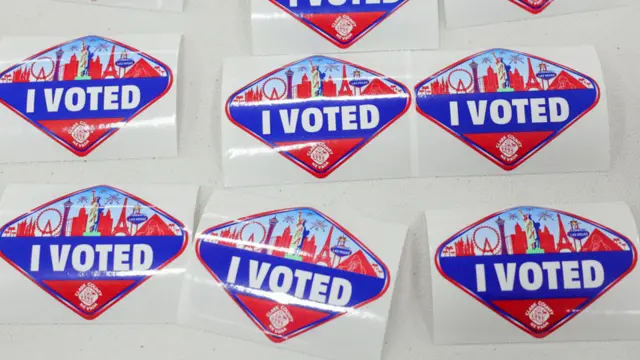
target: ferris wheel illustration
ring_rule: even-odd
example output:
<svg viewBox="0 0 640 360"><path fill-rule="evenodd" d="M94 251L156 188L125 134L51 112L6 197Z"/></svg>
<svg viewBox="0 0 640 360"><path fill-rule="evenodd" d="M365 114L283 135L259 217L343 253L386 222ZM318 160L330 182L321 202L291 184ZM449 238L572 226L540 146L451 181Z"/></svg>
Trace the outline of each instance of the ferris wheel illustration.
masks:
<svg viewBox="0 0 640 360"><path fill-rule="evenodd" d="M491 227L487 226L479 226L473 233L472 239L475 246L483 255L494 255L498 252L500 245L500 236L497 230ZM490 241L488 237L484 237L484 242L481 246L477 239L478 233L482 231L486 235L487 230L491 233L495 234L495 245Z"/></svg>
<svg viewBox="0 0 640 360"><path fill-rule="evenodd" d="M36 219L36 225L37 229L41 232L42 236L54 236L54 234L58 233L62 226L62 214L59 210L52 208L47 208L38 215ZM49 217L43 217L46 213ZM52 219L55 224L55 227L52 223Z"/></svg>
<svg viewBox="0 0 640 360"><path fill-rule="evenodd" d="M46 81L52 76L55 69L55 61L50 57L40 57L34 61L31 65L30 70L31 75L34 77L36 81ZM47 71L45 71L46 62L50 62L51 68ZM39 70L36 75L35 67L38 63L40 66Z"/></svg>
<svg viewBox="0 0 640 360"><path fill-rule="evenodd" d="M473 75L468 71L462 68L458 68L450 72L448 78L448 83L451 88L458 93L468 93L474 88L473 81ZM457 77L457 81L458 80L456 84L453 84Z"/></svg>
<svg viewBox="0 0 640 360"><path fill-rule="evenodd" d="M243 225L240 231L240 240L247 245L244 246L245 249L254 249L256 244L264 243L267 235L267 230L265 226L259 222L253 221L247 223Z"/></svg>
<svg viewBox="0 0 640 360"><path fill-rule="evenodd" d="M262 89L262 93L264 97L271 101L283 99L287 94L288 87L286 82L284 79L277 77L271 77L266 80L263 84ZM270 93L268 93L268 89L272 89Z"/></svg>

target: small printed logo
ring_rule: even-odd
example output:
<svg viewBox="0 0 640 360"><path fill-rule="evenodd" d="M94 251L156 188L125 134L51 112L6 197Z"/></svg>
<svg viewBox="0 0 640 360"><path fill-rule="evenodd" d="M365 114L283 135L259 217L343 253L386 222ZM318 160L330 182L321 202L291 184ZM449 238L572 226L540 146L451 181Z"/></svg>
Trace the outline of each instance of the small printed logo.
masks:
<svg viewBox="0 0 640 360"><path fill-rule="evenodd" d="M553 3L554 0L508 0L513 3L534 14L538 14L540 13Z"/></svg>
<svg viewBox="0 0 640 360"><path fill-rule="evenodd" d="M231 122L293 162L317 178L325 178L338 168L408 111L411 96L408 89L400 83L372 71L344 61L321 56L314 56L282 67L249 84L232 95L227 102L227 116Z"/></svg>
<svg viewBox="0 0 640 360"><path fill-rule="evenodd" d="M376 300L385 294L389 285L389 271L384 263L353 235L317 210L309 208L294 208L255 215L208 229L199 236L196 246L197 255L203 265L224 288L231 298L272 342L281 343L337 318Z"/></svg>
<svg viewBox="0 0 640 360"><path fill-rule="evenodd" d="M106 38L95 36L86 36L45 50L11 67L0 74L0 102L28 122L79 157L86 156L128 122L132 120L167 93L172 86L173 80L171 69L159 61L131 47Z"/></svg>
<svg viewBox="0 0 640 360"><path fill-rule="evenodd" d="M469 226L444 242L439 248L436 255L436 266L443 277L505 319L536 338L545 338L568 322L610 290L635 268L637 260L637 253L632 241L613 230L579 216L556 210L538 207L517 207L491 215Z"/></svg>
<svg viewBox="0 0 640 360"><path fill-rule="evenodd" d="M280 334L285 333L288 325L294 321L294 319L292 315L289 311L285 305L279 305L272 308L267 314L270 322L269 329L275 334Z"/></svg>
<svg viewBox="0 0 640 360"><path fill-rule="evenodd" d="M428 78L416 86L418 112L503 169L509 171L516 169L593 109L599 103L600 93L597 83L587 76L551 61L520 52L502 49L491 49L464 59Z"/></svg>
<svg viewBox="0 0 640 360"><path fill-rule="evenodd" d="M98 305L97 303L99 298L102 296L102 293L98 287L93 283L89 282L89 283L82 284L80 288L76 291L75 296L77 296L80 301L80 307L86 311L90 312L94 310Z"/></svg>
<svg viewBox="0 0 640 360"><path fill-rule="evenodd" d="M268 0L296 19L337 46L344 49L350 47L381 23L393 13L410 0L358 1L351 0L337 2L329 0Z"/></svg>
<svg viewBox="0 0 640 360"><path fill-rule="evenodd" d="M183 225L156 207L132 195L108 186L97 186L63 196L31 211L10 222L0 229L0 256L37 285L70 309L88 321L96 318L170 263L184 251L188 238Z"/></svg>

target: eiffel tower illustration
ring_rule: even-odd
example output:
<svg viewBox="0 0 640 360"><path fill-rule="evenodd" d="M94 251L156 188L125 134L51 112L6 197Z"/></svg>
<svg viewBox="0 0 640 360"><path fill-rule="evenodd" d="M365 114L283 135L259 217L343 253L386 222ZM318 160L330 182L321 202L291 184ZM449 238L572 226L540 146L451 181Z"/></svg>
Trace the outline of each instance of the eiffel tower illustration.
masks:
<svg viewBox="0 0 640 360"><path fill-rule="evenodd" d="M115 51L116 47L117 46L113 45L109 61L105 70L102 77L103 79L110 78L119 78L119 76L115 66Z"/></svg>
<svg viewBox="0 0 640 360"><path fill-rule="evenodd" d="M114 236L121 235L127 236L131 236L129 229L126 222L127 222L126 218L127 206L128 198L125 198L121 213L120 214L119 220L114 228L112 233Z"/></svg>

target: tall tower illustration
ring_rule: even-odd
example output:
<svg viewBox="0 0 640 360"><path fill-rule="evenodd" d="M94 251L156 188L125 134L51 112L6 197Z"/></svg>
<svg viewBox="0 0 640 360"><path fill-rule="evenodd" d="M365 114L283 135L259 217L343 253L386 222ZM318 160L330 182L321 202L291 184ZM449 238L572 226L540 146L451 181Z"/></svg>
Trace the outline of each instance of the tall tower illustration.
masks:
<svg viewBox="0 0 640 360"><path fill-rule="evenodd" d="M292 99L293 97L293 80L294 72L289 68L287 72L285 74L287 78L287 99Z"/></svg>
<svg viewBox="0 0 640 360"><path fill-rule="evenodd" d="M473 79L474 93L480 93L479 79L478 72L478 66L479 66L476 62L472 60L473 61L469 64L472 70Z"/></svg>
<svg viewBox="0 0 640 360"><path fill-rule="evenodd" d="M126 223L126 218L127 206L128 198L125 198L120 215L119 219L113 230L112 234L115 236L119 235L130 236L131 236L130 233L129 228Z"/></svg>
<svg viewBox="0 0 640 360"><path fill-rule="evenodd" d="M62 56L64 55L64 52L61 48L56 51L56 59L53 77L53 81L59 81L60 77L61 65Z"/></svg>
<svg viewBox="0 0 640 360"><path fill-rule="evenodd" d="M497 224L499 228L500 239L501 247L501 254L504 255L508 255L508 250L506 242L505 229L505 221L501 218L499 217L496 221Z"/></svg>
<svg viewBox="0 0 640 360"><path fill-rule="evenodd" d="M528 58L528 78L526 86L526 90L528 91L535 90L544 90L538 81L538 80L534 71L533 66L531 60L531 58Z"/></svg>
<svg viewBox="0 0 640 360"><path fill-rule="evenodd" d="M342 97L343 96L353 96L353 93L348 81L347 74L347 70L346 65L343 65L343 71L341 87L339 92L338 95Z"/></svg>
<svg viewBox="0 0 640 360"><path fill-rule="evenodd" d="M279 222L275 215L269 221L269 227L265 238L264 243L265 246L263 247L261 252L266 254L270 251L269 247L271 244L271 238L273 234L275 227Z"/></svg>
<svg viewBox="0 0 640 360"><path fill-rule="evenodd" d="M62 237L67 236L67 229L68 219L70 211L70 209L73 204L69 198L64 204L64 209L62 221L62 225L60 235Z"/></svg>
<svg viewBox="0 0 640 360"><path fill-rule="evenodd" d="M559 227L559 241L557 247L557 252L562 252L563 250L572 252L576 252L575 248L574 248L569 239L562 222L560 214L557 214L558 221Z"/></svg>
<svg viewBox="0 0 640 360"><path fill-rule="evenodd" d="M318 255L314 260L314 264L330 267L332 266L332 261L331 256L330 245L334 227L332 226L322 249Z"/></svg>
<svg viewBox="0 0 640 360"><path fill-rule="evenodd" d="M118 71L116 70L115 61L115 51L116 47L117 46L113 45L110 56L109 61L105 70L102 77L103 79L112 78L118 78Z"/></svg>

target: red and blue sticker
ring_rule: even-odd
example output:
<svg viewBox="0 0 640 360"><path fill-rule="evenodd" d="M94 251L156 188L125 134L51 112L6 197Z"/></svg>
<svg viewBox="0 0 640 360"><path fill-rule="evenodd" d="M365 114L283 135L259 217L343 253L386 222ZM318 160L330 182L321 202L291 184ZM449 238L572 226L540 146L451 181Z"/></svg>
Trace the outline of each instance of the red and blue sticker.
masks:
<svg viewBox="0 0 640 360"><path fill-rule="evenodd" d="M447 240L438 248L435 258L436 266L443 277L511 323L536 338L547 337L587 308L622 280L634 269L637 261L637 252L631 240L614 230L574 214L540 207L518 207L499 212L482 219L457 233Z"/></svg>
<svg viewBox="0 0 640 360"><path fill-rule="evenodd" d="M196 245L197 256L205 267L233 300L272 342L281 343L348 313L383 296L389 287L390 276L387 266L358 239L327 216L312 208L293 208L259 214L214 227L205 231L199 238Z"/></svg>
<svg viewBox="0 0 640 360"><path fill-rule="evenodd" d="M600 88L593 78L552 61L521 52L504 49L491 49L466 58L433 75L416 86L418 112L431 121L506 171L514 170L541 150L596 107L600 98Z"/></svg>
<svg viewBox="0 0 640 360"><path fill-rule="evenodd" d="M36 54L0 73L0 102L42 132L79 157L87 156L101 144L167 93L173 84L173 76L170 68L158 60L122 43L98 36L87 36L55 46Z"/></svg>
<svg viewBox="0 0 640 360"><path fill-rule="evenodd" d="M325 178L338 168L408 111L411 100L410 92L404 85L373 71L348 62L322 56L314 56L290 64L269 73L239 90L230 97L226 105L227 115L230 121L317 178Z"/></svg>
<svg viewBox="0 0 640 360"><path fill-rule="evenodd" d="M538 14L540 13L553 3L554 0L508 0L533 14Z"/></svg>
<svg viewBox="0 0 640 360"><path fill-rule="evenodd" d="M13 220L0 229L0 257L54 298L83 318L89 320L95 319L177 258L186 248L188 235L182 223L156 207L130 194L109 186L96 186L69 194L45 204Z"/></svg>
<svg viewBox="0 0 640 360"><path fill-rule="evenodd" d="M409 0L320 0L268 0L302 23L340 48L345 49L350 47L408 2Z"/></svg>

